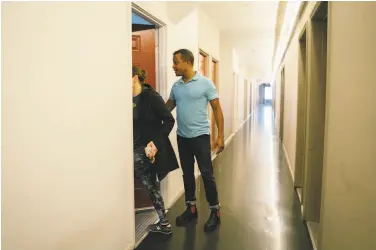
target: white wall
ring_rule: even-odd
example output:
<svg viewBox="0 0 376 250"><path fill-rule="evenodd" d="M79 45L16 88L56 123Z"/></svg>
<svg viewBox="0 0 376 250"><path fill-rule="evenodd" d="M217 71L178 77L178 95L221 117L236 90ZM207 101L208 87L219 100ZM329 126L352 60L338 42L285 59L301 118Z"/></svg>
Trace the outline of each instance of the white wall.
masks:
<svg viewBox="0 0 376 250"><path fill-rule="evenodd" d="M235 98L232 100L236 102L236 103L234 107L234 115L235 123L234 125L236 129L236 131L247 117L244 114L244 110L247 104L245 99L245 95L244 93L246 90L245 81L248 77L248 73L246 68L241 63L240 58L236 50L232 48L232 56L233 60L232 67L233 71L235 72L237 76L236 89L237 93Z"/></svg>
<svg viewBox="0 0 376 250"><path fill-rule="evenodd" d="M275 79L276 85L276 93L275 100L276 104L275 121L275 126L279 131L281 85L281 72L283 66L285 70L284 114L284 129L283 133L284 143L284 147L286 150L290 170L293 174L295 170L296 135L297 114L298 82L298 67L299 37L300 33L307 21L316 3L317 2L308 2L305 10L297 26L282 62L280 61L275 63L278 67L272 78L272 83ZM287 43L287 38L285 33L281 34L280 46L285 43ZM292 8L289 1L288 6L290 11L295 7L296 3L291 2ZM293 17L289 16L287 21L290 23L293 22Z"/></svg>
<svg viewBox="0 0 376 250"><path fill-rule="evenodd" d="M198 24L199 38L199 48L201 49L210 55L210 57L220 61L220 33L218 28L216 25L201 8L198 8L199 20ZM211 69L211 68L211 64L209 68ZM211 70L209 71L211 75Z"/></svg>
<svg viewBox="0 0 376 250"><path fill-rule="evenodd" d="M330 2L329 15L329 26L328 49L329 56L328 67L326 149L324 163L323 192L322 203L322 228L320 249L327 250L337 249L346 250L361 250L376 249L376 184L375 180L376 172L376 147L375 134L376 122L375 95L376 91L375 78L376 50L375 46L376 42L375 24L376 20L376 2Z"/></svg>
<svg viewBox="0 0 376 250"><path fill-rule="evenodd" d="M133 190L128 187L133 185L132 148L131 107L131 65L130 54L131 21L130 2L7 2L2 4L3 75L2 82L2 156L2 250L69 250L98 249L123 250L134 244L134 215Z"/></svg>
<svg viewBox="0 0 376 250"><path fill-rule="evenodd" d="M373 136L376 124L376 114L373 102L375 90L374 75L376 53L375 48L376 38L374 30L376 7L375 2L330 2L328 20L328 59L326 101L326 121L321 216L319 227L319 237L313 239L317 244L319 250L361 250L376 249L376 240L374 236L376 221L376 185L374 179L375 173L375 141ZM280 76L281 64L285 67L286 76L284 142L291 168L294 172L295 159L296 123L298 76L298 37L313 11L316 2L309 2L298 23L291 42L282 61L277 59L275 63L278 67L273 78L277 82L276 105L276 125L279 125Z"/></svg>
<svg viewBox="0 0 376 250"><path fill-rule="evenodd" d="M225 138L227 138L231 135L233 131L234 101L234 96L236 87L235 85L233 73L233 60L232 47L228 40L226 35L220 32L220 56L221 60L219 64L219 87L221 94L220 98L223 112L224 116L224 128Z"/></svg>

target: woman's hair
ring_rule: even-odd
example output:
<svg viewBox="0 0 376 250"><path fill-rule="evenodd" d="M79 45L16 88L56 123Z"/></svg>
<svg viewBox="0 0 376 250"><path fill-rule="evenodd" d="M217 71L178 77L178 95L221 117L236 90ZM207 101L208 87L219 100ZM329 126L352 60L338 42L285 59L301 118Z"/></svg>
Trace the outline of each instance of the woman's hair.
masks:
<svg viewBox="0 0 376 250"><path fill-rule="evenodd" d="M147 77L147 74L145 70L137 66L132 66L132 76L133 78L136 74L137 75L139 80L141 84L144 84Z"/></svg>

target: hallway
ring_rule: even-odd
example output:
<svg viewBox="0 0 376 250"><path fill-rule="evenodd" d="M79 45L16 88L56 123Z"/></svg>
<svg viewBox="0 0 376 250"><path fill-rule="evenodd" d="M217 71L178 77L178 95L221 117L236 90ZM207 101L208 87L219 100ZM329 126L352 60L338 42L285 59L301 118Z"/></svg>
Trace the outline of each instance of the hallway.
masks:
<svg viewBox="0 0 376 250"><path fill-rule="evenodd" d="M214 164L222 208L222 224L218 231L204 235L203 226L209 215L202 182L199 177L197 188L199 217L197 225L193 224L186 228L175 227L175 217L184 210L184 197L182 196L169 212L168 216L173 225L174 235L169 238L164 238L157 235L150 235L138 246L137 250L224 250L232 249L241 250L308 250L312 248L307 229L300 217L300 206L298 196L294 191L291 176L284 160L283 150L277 136L273 134L272 110L270 105L258 107L255 113L236 134L234 138L223 153L215 159Z"/></svg>

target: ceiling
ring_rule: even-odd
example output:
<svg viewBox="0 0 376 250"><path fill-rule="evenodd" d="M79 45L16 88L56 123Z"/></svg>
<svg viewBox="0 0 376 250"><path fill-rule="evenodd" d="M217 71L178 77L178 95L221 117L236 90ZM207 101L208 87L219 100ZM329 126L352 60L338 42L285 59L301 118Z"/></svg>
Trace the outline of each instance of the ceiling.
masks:
<svg viewBox="0 0 376 250"><path fill-rule="evenodd" d="M267 78L271 75L272 69L272 59L274 51L274 47L276 32L276 25L278 8L279 2L266 2L199 2L200 6L203 10L217 25L221 32L222 37L226 37L232 43L234 48L239 56L242 64L251 73L253 77L263 78Z"/></svg>
<svg viewBox="0 0 376 250"><path fill-rule="evenodd" d="M199 7L210 17L220 30L221 34L221 39L227 39L227 43L231 44L239 57L242 68L246 69L249 75L262 81L268 81L272 71L272 62L274 51L275 38L280 34L276 32L277 15L279 7L279 1L256 1L242 2L236 1L220 2L216 1L212 2L194 1L170 1L167 5L170 20L178 22L179 19L195 8Z"/></svg>

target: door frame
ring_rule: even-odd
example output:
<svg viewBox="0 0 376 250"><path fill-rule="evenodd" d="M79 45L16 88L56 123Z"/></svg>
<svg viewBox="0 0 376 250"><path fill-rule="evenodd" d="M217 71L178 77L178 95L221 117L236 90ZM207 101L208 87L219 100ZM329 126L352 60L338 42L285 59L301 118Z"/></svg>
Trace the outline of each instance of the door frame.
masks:
<svg viewBox="0 0 376 250"><path fill-rule="evenodd" d="M156 91L166 100L167 100L169 92L168 88L167 79L168 68L167 63L167 25L159 19L154 16L143 9L133 2L132 3L132 12L140 16L146 20L152 23L156 26L155 31L155 50L156 54L155 57L156 63L155 61L156 69Z"/></svg>
<svg viewBox="0 0 376 250"><path fill-rule="evenodd" d="M243 113L244 119L242 120L246 121L248 117L249 114L248 109L248 92L249 90L248 85L248 81L245 77L244 82L244 105L243 109L244 109Z"/></svg>
<svg viewBox="0 0 376 250"><path fill-rule="evenodd" d="M280 72L280 97L279 116L279 137L282 143L284 142L284 135L283 137L284 129L284 114L285 96L285 66L283 66Z"/></svg>
<svg viewBox="0 0 376 250"><path fill-rule="evenodd" d="M203 50L199 48L199 54L198 52L199 57L201 55L205 57L204 64L205 75L204 76L209 78L208 73L210 70L208 69L210 69L209 65L210 57L208 53L207 53ZM200 71L200 60L198 60L198 71Z"/></svg>
<svg viewBox="0 0 376 250"><path fill-rule="evenodd" d="M166 52L167 34L167 29L166 24L140 7L136 4L132 2L131 12L143 18L156 26L155 29L155 58L156 80L156 90L164 99L168 99L167 80L167 56ZM137 209L135 204L135 211L138 212L138 211L153 210L154 208L152 205L144 207L138 208ZM160 187L159 182L157 187L161 188Z"/></svg>
<svg viewBox="0 0 376 250"><path fill-rule="evenodd" d="M326 95L328 75L328 31L329 27L328 16L328 2L318 2L315 7L308 24L308 39L307 46L308 50L307 101L307 118L306 131L305 176L303 194L304 197L303 202L303 218L307 221L320 223L321 207L322 182L325 148L325 137L327 122L327 110Z"/></svg>
<svg viewBox="0 0 376 250"><path fill-rule="evenodd" d="M307 107L307 98L308 68L308 50L307 23L303 28L299 36L299 45L298 66L299 70L298 75L298 89L297 112L296 144L295 163L294 180L294 184L295 188L300 188L304 189L305 160L306 134ZM302 47L305 47L305 56L303 57L302 51ZM299 197L302 203L303 201L303 197L299 192Z"/></svg>

